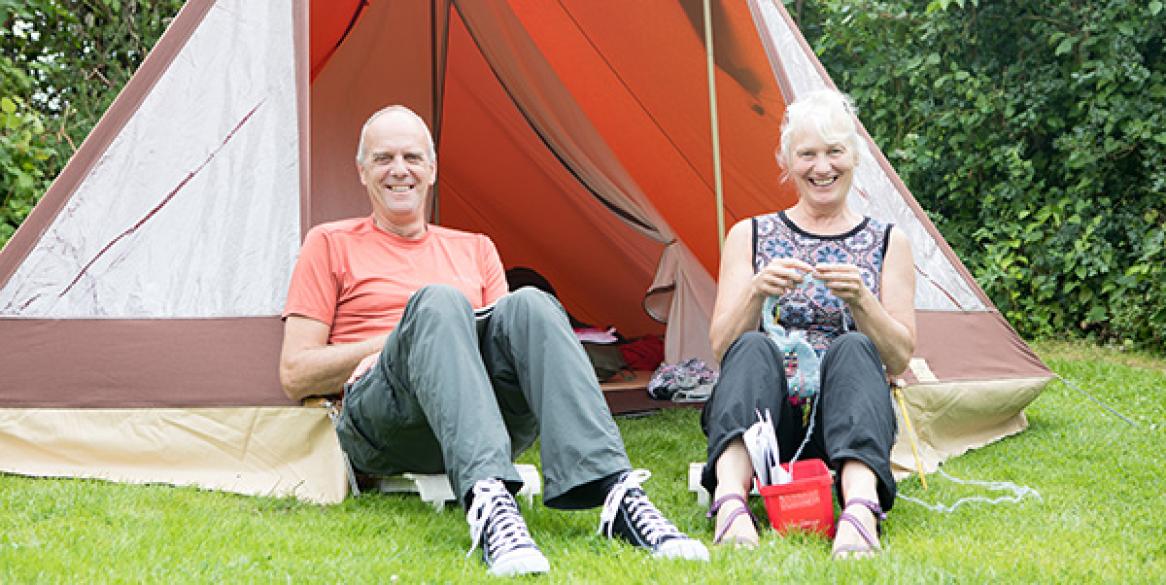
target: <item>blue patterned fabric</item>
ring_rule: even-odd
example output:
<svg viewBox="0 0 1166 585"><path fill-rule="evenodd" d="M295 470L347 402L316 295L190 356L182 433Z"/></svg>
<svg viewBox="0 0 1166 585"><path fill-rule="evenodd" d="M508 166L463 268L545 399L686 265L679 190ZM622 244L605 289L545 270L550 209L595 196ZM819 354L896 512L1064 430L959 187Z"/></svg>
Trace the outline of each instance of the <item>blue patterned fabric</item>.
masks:
<svg viewBox="0 0 1166 585"><path fill-rule="evenodd" d="M847 263L856 265L865 284L877 297L880 293L881 272L891 225L868 217L853 229L843 234L826 236L809 233L797 226L782 212L754 217L754 271L759 271L773 259L787 257L797 258L811 265L822 263ZM820 357L834 338L854 328L853 320L844 302L829 292L823 283L814 279L808 279L807 283L778 298L780 310L778 324L791 334L801 331Z"/></svg>

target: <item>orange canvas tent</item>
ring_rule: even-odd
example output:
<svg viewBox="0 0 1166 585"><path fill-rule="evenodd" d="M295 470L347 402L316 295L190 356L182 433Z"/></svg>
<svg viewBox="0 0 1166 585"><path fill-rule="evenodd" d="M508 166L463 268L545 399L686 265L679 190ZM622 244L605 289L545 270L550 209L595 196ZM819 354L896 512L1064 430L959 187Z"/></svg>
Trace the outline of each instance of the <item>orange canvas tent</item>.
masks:
<svg viewBox="0 0 1166 585"><path fill-rule="evenodd" d="M710 74L702 0L599 1L595 0L280 0L190 0L0 256L0 470L31 475L97 477L121 481L172 483L333 503L346 495L341 453L324 411L295 405L280 391L277 375L283 297L302 235L316 223L370 213L353 165L359 127L370 113L390 103L407 104L430 122L438 143L438 179L432 216L442 225L488 233L508 266L532 266L551 280L568 309L584 321L614 325L626 335L663 334L668 362L696 356L711 361L707 335L718 261L718 212L727 222L789 206L796 195L781 180L773 155L785 103L806 91L832 85L779 1L710 2L713 63ZM851 197L853 208L903 227L913 242L918 281L919 345L906 392L926 466L1025 428L1023 410L1050 378L1050 372L1012 330L949 248L873 142L867 140ZM911 467L910 452L896 448L895 463Z"/></svg>

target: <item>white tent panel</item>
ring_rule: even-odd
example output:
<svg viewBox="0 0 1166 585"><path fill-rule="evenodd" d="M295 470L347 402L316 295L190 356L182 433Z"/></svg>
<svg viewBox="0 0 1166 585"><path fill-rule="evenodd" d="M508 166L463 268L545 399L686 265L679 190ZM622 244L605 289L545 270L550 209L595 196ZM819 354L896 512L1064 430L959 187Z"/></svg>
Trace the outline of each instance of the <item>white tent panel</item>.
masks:
<svg viewBox="0 0 1166 585"><path fill-rule="evenodd" d="M74 194L0 293L0 315L23 317L98 317L133 318L228 317L279 314L283 304L290 272L299 244L299 168L292 14L291 3L228 0L217 3L78 187Z"/></svg>
<svg viewBox="0 0 1166 585"><path fill-rule="evenodd" d="M949 311L955 310L984 311L988 310L956 268L941 251L937 243L908 205L907 199L899 194L890 178L874 156L871 145L864 142L848 203L856 212L893 223L904 231L911 242L917 276L915 305L917 309ZM774 3L751 0L750 5L771 62L778 61L792 88L793 96L785 96L790 101L810 91L829 88L828 81L818 70L800 44L801 34L792 28Z"/></svg>

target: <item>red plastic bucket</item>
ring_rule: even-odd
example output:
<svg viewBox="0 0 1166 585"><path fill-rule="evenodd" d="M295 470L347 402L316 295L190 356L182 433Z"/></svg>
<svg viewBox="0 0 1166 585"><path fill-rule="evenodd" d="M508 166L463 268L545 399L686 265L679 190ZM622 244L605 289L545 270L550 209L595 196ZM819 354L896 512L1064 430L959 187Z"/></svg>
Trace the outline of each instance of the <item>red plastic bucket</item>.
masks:
<svg viewBox="0 0 1166 585"><path fill-rule="evenodd" d="M833 538L835 526L832 485L833 479L825 463L820 458L794 462L792 472L794 480L785 484L765 486L758 486L771 524L776 531L783 533L793 529L819 533L829 538ZM789 464L781 464L789 472Z"/></svg>

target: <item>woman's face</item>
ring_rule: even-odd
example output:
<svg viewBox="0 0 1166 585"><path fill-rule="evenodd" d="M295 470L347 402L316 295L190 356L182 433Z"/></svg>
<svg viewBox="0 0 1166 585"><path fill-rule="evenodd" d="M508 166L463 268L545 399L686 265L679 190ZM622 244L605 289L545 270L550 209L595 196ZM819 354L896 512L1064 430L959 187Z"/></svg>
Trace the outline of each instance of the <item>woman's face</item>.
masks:
<svg viewBox="0 0 1166 585"><path fill-rule="evenodd" d="M842 205L853 181L853 172L857 155L842 143L827 143L815 130L804 130L794 135L791 145L792 158L789 162L789 175L793 178L800 198L816 205Z"/></svg>

